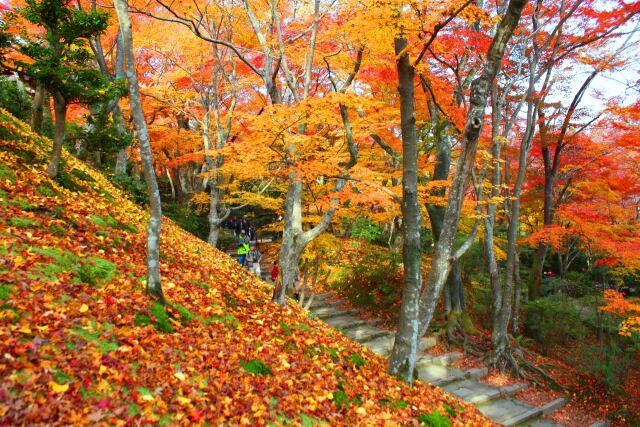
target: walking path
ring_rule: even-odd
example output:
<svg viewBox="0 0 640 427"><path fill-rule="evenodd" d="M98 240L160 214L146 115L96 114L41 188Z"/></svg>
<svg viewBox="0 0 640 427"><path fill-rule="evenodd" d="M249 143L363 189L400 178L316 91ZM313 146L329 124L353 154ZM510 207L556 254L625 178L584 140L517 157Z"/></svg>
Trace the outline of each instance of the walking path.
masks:
<svg viewBox="0 0 640 427"><path fill-rule="evenodd" d="M416 367L418 378L441 388L474 405L485 415L497 423L506 426L535 427L565 427L542 417L563 407L566 403L566 399L561 397L540 407L531 405L513 398L515 394L529 386L525 382L498 388L478 381L489 373L487 367L463 370L450 366L456 361L462 358L462 353L452 352L436 356L429 354L428 350L437 344L437 337L429 336L421 339ZM357 317L359 310L341 308L341 302L334 299L332 294L316 294L309 309L313 313L327 324L381 356L388 357L392 349L394 341L394 333L378 328L379 320L365 320ZM261 277L265 281L270 275L273 261L264 259ZM603 427L608 423L595 423L588 427ZM234 257L238 256L230 249L227 254Z"/></svg>
<svg viewBox="0 0 640 427"><path fill-rule="evenodd" d="M524 383L502 387L495 387L477 381L488 374L487 368L478 368L463 370L450 366L463 356L458 351L436 356L428 354L428 350L437 344L436 337L423 337L420 343L418 359L416 363L418 378L441 388L476 406L484 414L499 424L507 426L558 427L563 426L542 418L545 415L551 413L565 405L567 399L559 398L541 407L537 407L520 401L510 396L527 387ZM340 309L340 301L330 300L331 294L316 295L309 310L329 325L381 356L389 357L394 341L394 334L377 327L378 320L364 320L357 317L358 311L351 309Z"/></svg>

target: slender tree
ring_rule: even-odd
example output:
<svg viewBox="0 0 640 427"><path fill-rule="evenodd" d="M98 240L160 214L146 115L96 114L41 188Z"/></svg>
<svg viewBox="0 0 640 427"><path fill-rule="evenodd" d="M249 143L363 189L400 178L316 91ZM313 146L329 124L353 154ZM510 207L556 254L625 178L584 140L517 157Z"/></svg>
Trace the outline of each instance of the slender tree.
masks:
<svg viewBox="0 0 640 427"><path fill-rule="evenodd" d="M164 305L165 302L160 279L160 236L162 212L160 195L154 168L150 142L140 96L134 55L131 22L128 12L128 5L126 0L113 0L116 9L122 41L126 70L125 74L129 85L129 97L133 119L137 134L150 206L150 217L147 227L147 292Z"/></svg>

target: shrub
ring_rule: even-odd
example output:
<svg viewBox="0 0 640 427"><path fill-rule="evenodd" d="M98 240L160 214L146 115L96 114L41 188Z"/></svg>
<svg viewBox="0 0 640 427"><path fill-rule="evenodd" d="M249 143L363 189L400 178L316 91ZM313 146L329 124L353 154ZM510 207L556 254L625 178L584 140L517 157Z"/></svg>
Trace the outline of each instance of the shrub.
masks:
<svg viewBox="0 0 640 427"><path fill-rule="evenodd" d="M547 353L551 345L556 344L566 344L570 338L579 339L583 338L586 333L586 328L580 317L578 310L574 301L567 297L560 295L551 295L537 300L528 302L525 307L526 311L525 330L528 335L537 341L542 344L543 353Z"/></svg>
<svg viewBox="0 0 640 427"><path fill-rule="evenodd" d="M17 118L28 121L31 111L31 99L24 87L20 87L16 81L12 81L5 78L0 78L0 107L5 109Z"/></svg>
<svg viewBox="0 0 640 427"><path fill-rule="evenodd" d="M138 182L132 177L126 175L124 176L116 177L113 182L121 189L130 195L132 199L140 205L144 205L148 203L148 197L146 187L143 182Z"/></svg>
<svg viewBox="0 0 640 427"><path fill-rule="evenodd" d="M353 223L351 227L351 237L355 239L362 240L369 242L375 241L381 238L382 234L382 230L379 225L374 223L367 217L357 217Z"/></svg>
<svg viewBox="0 0 640 427"><path fill-rule="evenodd" d="M344 295L352 304L383 309L392 309L400 301L402 289L402 275L400 271L401 258L399 253L368 244L364 244L357 259L342 268L339 278L334 284L340 294Z"/></svg>

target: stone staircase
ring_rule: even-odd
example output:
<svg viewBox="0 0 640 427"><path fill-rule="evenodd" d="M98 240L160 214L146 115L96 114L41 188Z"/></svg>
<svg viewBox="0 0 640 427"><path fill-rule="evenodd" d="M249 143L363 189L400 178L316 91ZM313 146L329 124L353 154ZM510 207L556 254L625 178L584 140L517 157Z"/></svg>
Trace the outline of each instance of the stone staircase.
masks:
<svg viewBox="0 0 640 427"><path fill-rule="evenodd" d="M440 387L465 401L474 405L485 415L497 423L505 426L562 427L542 417L566 405L566 399L560 398L540 407L533 406L513 398L514 394L528 386L524 383L502 387L496 387L481 383L479 379L487 375L487 368L478 368L463 370L450 366L462 357L460 353L454 352L436 356L428 354L429 349L437 344L436 337L425 337L421 339L419 350L420 355L416 363L417 374L420 379ZM331 294L316 294L309 310L329 325L381 356L388 357L393 347L394 334L377 327L378 320L364 320L357 317L358 310L340 309L340 302L330 301Z"/></svg>

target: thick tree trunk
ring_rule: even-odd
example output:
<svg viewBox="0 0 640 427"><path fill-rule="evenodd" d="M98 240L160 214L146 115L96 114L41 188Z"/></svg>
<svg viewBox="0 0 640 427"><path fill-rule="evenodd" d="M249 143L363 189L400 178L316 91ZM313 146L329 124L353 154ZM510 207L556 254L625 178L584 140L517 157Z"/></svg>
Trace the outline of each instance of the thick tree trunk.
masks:
<svg viewBox="0 0 640 427"><path fill-rule="evenodd" d="M45 100L46 99L44 86L42 84L38 84L36 87L32 107L31 127L34 131L38 133L42 133L42 128L44 116Z"/></svg>
<svg viewBox="0 0 640 427"><path fill-rule="evenodd" d="M415 111L414 84L415 70L411 63L407 49L408 43L406 38L400 37L395 39L395 53L399 56L397 63L400 100L401 128L403 152L403 195L402 204L403 226L403 263L404 267L403 294L398 326L388 368L389 373L401 376L410 384L412 383L415 358L418 342L418 332L419 296L421 288L421 218L417 190L418 166L417 138L415 126ZM406 361L397 355L409 354L410 358Z"/></svg>
<svg viewBox="0 0 640 427"><path fill-rule="evenodd" d="M285 305L286 290L293 286L301 252L296 245L297 236L301 234L302 230L301 215L301 200L302 184L295 171L290 173L286 199L284 209L284 219L283 236L278 261L281 277L274 289L272 300L282 305Z"/></svg>
<svg viewBox="0 0 640 427"><path fill-rule="evenodd" d="M527 0L510 0L508 8L503 18L498 25L495 35L489 48L483 70L480 76L472 82L469 109L461 143L462 151L457 163L456 172L451 188L444 219L442 232L436 246L427 278L427 282L420 296L419 336L425 335L432 318L443 286L449 274L454 242L457 232L466 185L475 159L479 139L483 125L488 93L492 82L498 73L507 43L516 27ZM390 364L400 367L406 363L410 365L415 362L415 345L410 349L405 347L402 351L394 351Z"/></svg>
<svg viewBox="0 0 640 427"><path fill-rule="evenodd" d="M150 218L147 227L147 292L154 297L161 303L165 304L160 278L160 234L162 215L160 195L154 169L151 148L139 91L133 47L131 23L128 13L127 0L113 0L116 9L122 41L124 54L126 61L126 75L129 85L129 95L134 124L136 129L150 204Z"/></svg>
<svg viewBox="0 0 640 427"><path fill-rule="evenodd" d="M67 104L63 96L58 92L54 92L53 96L54 102L55 124L54 142L51 160L47 168L46 172L49 177L54 178L57 176L65 135Z"/></svg>

